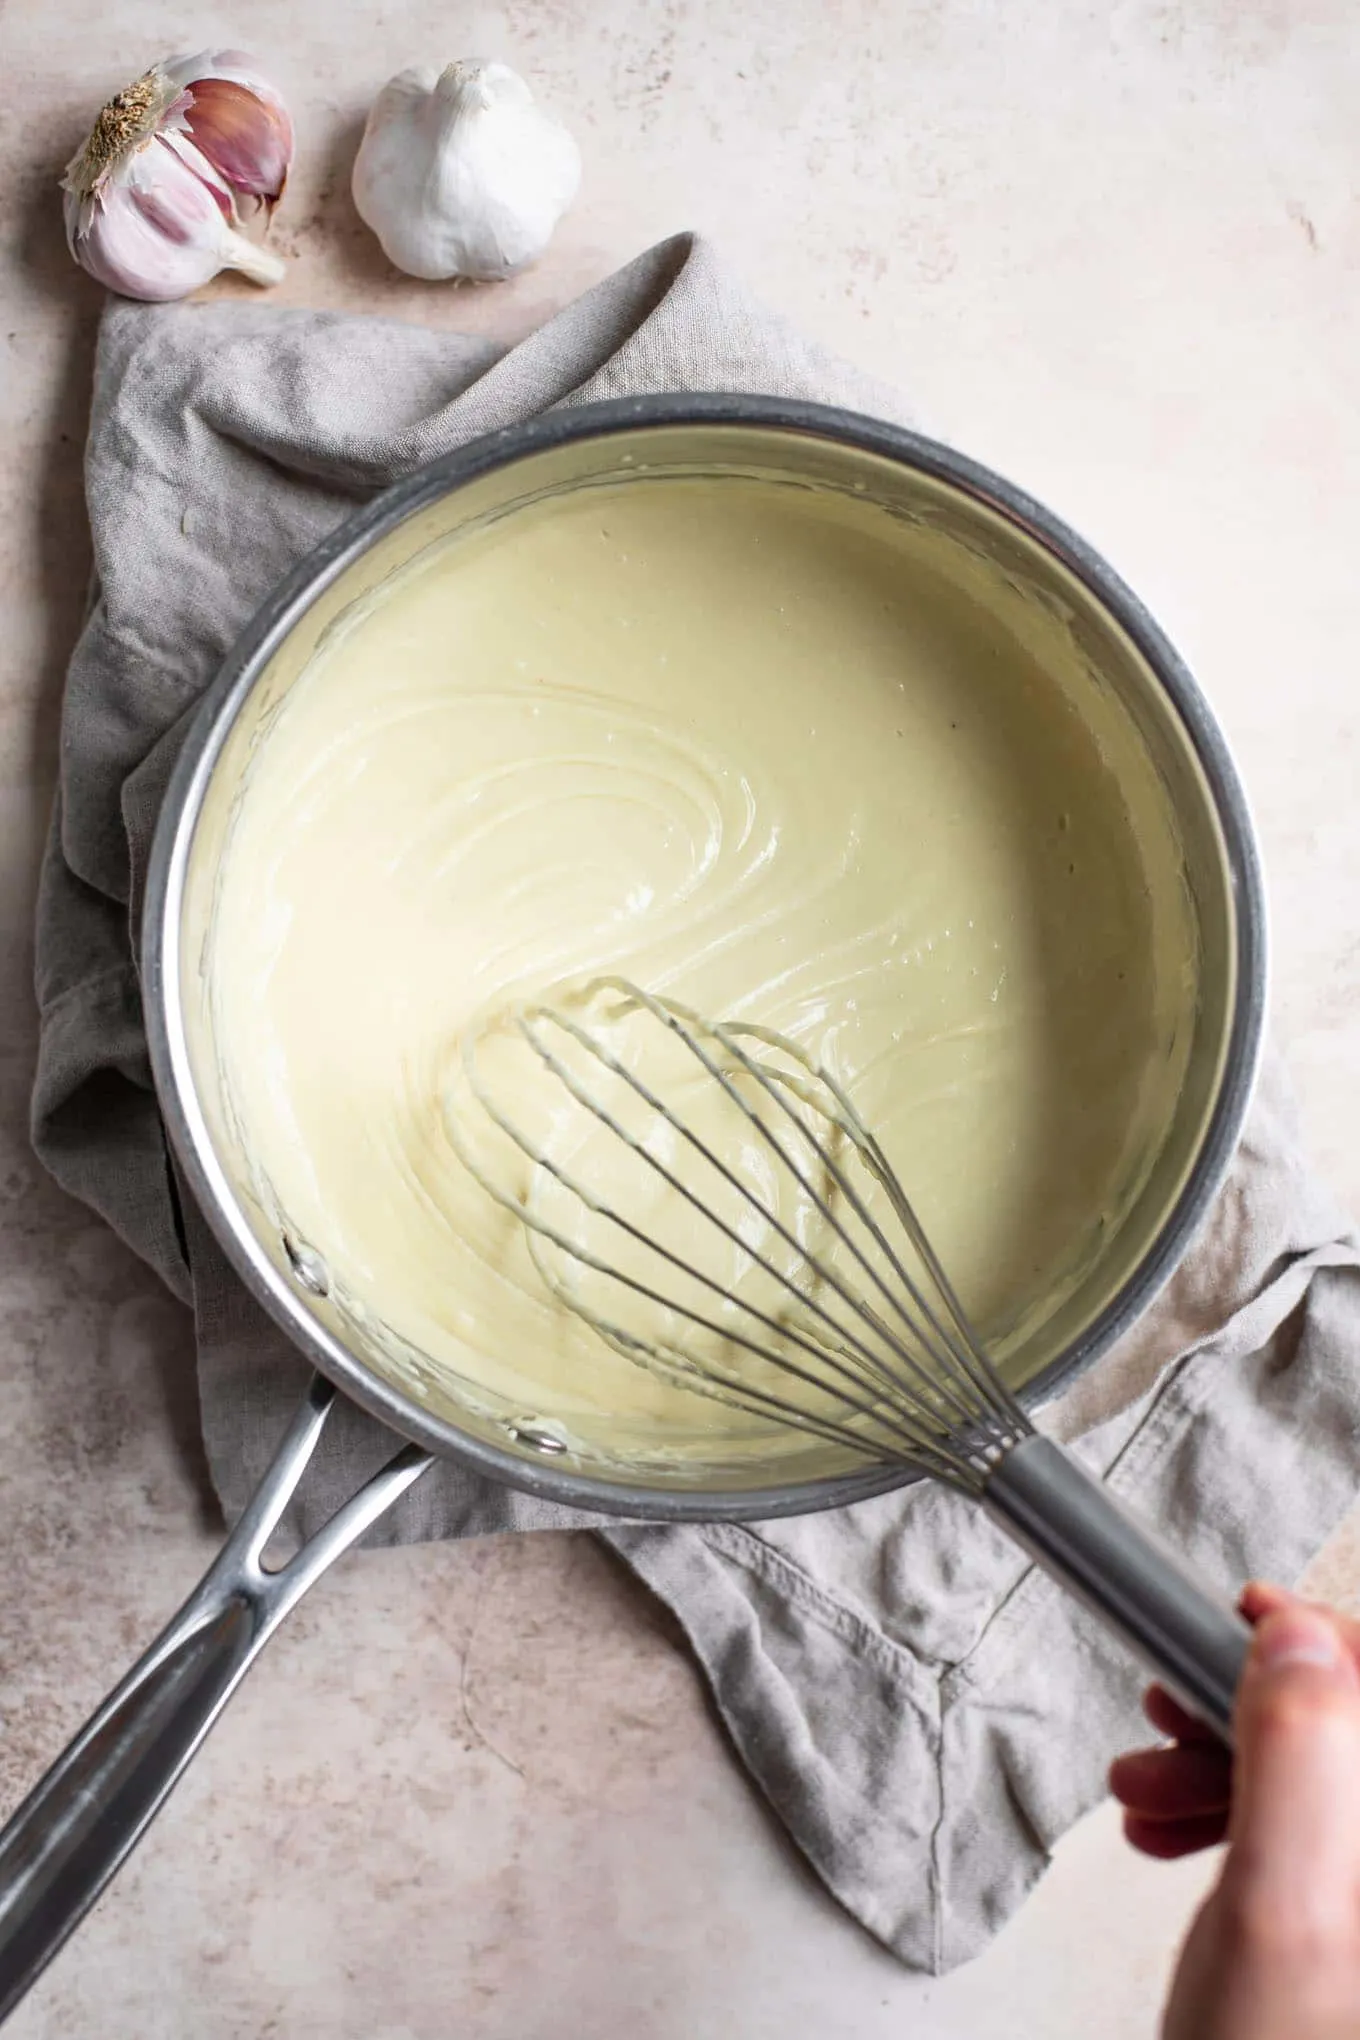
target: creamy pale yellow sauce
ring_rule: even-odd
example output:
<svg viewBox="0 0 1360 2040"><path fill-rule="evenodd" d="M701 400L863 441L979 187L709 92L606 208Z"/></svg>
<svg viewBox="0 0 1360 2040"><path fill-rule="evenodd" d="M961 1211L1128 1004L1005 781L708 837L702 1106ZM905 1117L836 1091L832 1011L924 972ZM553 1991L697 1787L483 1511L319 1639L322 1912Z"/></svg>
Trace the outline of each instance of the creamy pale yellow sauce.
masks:
<svg viewBox="0 0 1360 2040"><path fill-rule="evenodd" d="M640 477L531 504L426 553L332 630L256 742L221 870L208 951L215 1043L234 1117L265 1203L402 1368L465 1386L484 1406L542 1416L606 1452L650 1438L657 1452L695 1450L741 1419L650 1378L559 1307L538 1281L516 1230L460 1164L443 1119L454 1045L491 1010L567 977L612 970L715 1015L762 1021L827 1063L881 1139L982 1329L1003 1345L1071 1288L1147 1173L1179 1078L1173 1036L1192 962L1189 911L1150 858L1077 694L1040 668L979 595L981 567L943 565L872 502L749 478Z"/></svg>

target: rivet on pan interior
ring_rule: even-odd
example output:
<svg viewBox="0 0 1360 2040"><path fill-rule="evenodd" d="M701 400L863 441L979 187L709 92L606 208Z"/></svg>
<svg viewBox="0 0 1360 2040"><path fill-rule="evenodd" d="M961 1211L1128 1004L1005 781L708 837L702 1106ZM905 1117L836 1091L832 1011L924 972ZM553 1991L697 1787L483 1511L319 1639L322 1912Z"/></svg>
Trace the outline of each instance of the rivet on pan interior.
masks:
<svg viewBox="0 0 1360 2040"><path fill-rule="evenodd" d="M282 1244L295 1280L299 1287L319 1296L326 1296L329 1291L329 1276L325 1261L312 1249L297 1242L290 1235L282 1234Z"/></svg>
<svg viewBox="0 0 1360 2040"><path fill-rule="evenodd" d="M562 1455L568 1450L565 1441L551 1434L527 1425L510 1425L509 1434L516 1442L547 1455Z"/></svg>

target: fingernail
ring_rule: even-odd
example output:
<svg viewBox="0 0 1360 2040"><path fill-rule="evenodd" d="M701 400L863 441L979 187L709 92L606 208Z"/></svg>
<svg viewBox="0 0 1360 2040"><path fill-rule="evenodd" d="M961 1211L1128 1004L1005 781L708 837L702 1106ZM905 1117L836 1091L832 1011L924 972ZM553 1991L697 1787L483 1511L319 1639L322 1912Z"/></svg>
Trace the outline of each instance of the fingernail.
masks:
<svg viewBox="0 0 1360 2040"><path fill-rule="evenodd" d="M1258 1664L1272 1668L1290 1664L1305 1664L1335 1668L1344 1663L1344 1651L1340 1639L1326 1618L1303 1607L1290 1607L1271 1614L1257 1629L1252 1652Z"/></svg>

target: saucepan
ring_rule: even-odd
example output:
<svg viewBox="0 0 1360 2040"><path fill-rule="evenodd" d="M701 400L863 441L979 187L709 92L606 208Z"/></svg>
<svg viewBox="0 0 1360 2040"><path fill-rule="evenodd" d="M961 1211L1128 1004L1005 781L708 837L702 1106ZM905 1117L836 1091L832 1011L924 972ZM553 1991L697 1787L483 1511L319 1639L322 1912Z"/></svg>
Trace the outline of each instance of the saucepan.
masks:
<svg viewBox="0 0 1360 2040"><path fill-rule="evenodd" d="M241 788L280 704L326 634L426 548L504 517L519 505L630 477L761 475L800 489L866 495L939 547L966 552L1042 658L1045 643L1080 665L1093 696L1111 704L1174 817L1182 883L1194 922L1196 964L1178 1023L1184 1073L1141 1189L1081 1278L1004 1363L1023 1402L1034 1407L1097 1361L1132 1324L1177 1265L1219 1184L1241 1130L1260 1046L1265 978L1264 896L1248 809L1220 728L1185 666L1139 601L1090 546L1020 490L956 452L915 434L838 409L750 396L660 395L565 410L483 438L399 483L349 520L281 583L241 638L203 703L168 790L152 854L142 938L143 995L156 1089L182 1175L245 1286L316 1367L315 1381L266 1478L205 1580L15 1815L0 1839L0 2017L18 2000L143 1832L262 1644L300 1596L440 1456L560 1503L650 1520L753 1519L844 1506L914 1476L855 1465L816 1439L793 1439L777 1457L712 1459L566 1446L549 1405L531 1412L394 1358L331 1292L324 1262L262 1198L221 1080L204 954ZM266 1549L338 1397L348 1397L394 1431L392 1461L285 1565L266 1568Z"/></svg>

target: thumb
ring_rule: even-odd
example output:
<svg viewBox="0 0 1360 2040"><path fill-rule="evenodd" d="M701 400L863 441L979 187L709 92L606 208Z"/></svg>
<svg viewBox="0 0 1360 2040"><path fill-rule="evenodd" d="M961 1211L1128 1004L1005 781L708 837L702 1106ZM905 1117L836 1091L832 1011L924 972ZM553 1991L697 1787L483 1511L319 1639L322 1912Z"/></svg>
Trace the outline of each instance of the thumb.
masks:
<svg viewBox="0 0 1360 2040"><path fill-rule="evenodd" d="M1227 1878L1283 1924L1286 1919L1320 1929L1341 1909L1351 1910L1360 1880L1360 1673L1336 1626L1320 1611L1294 1603L1266 1616L1256 1629L1237 1702L1235 1768Z"/></svg>

